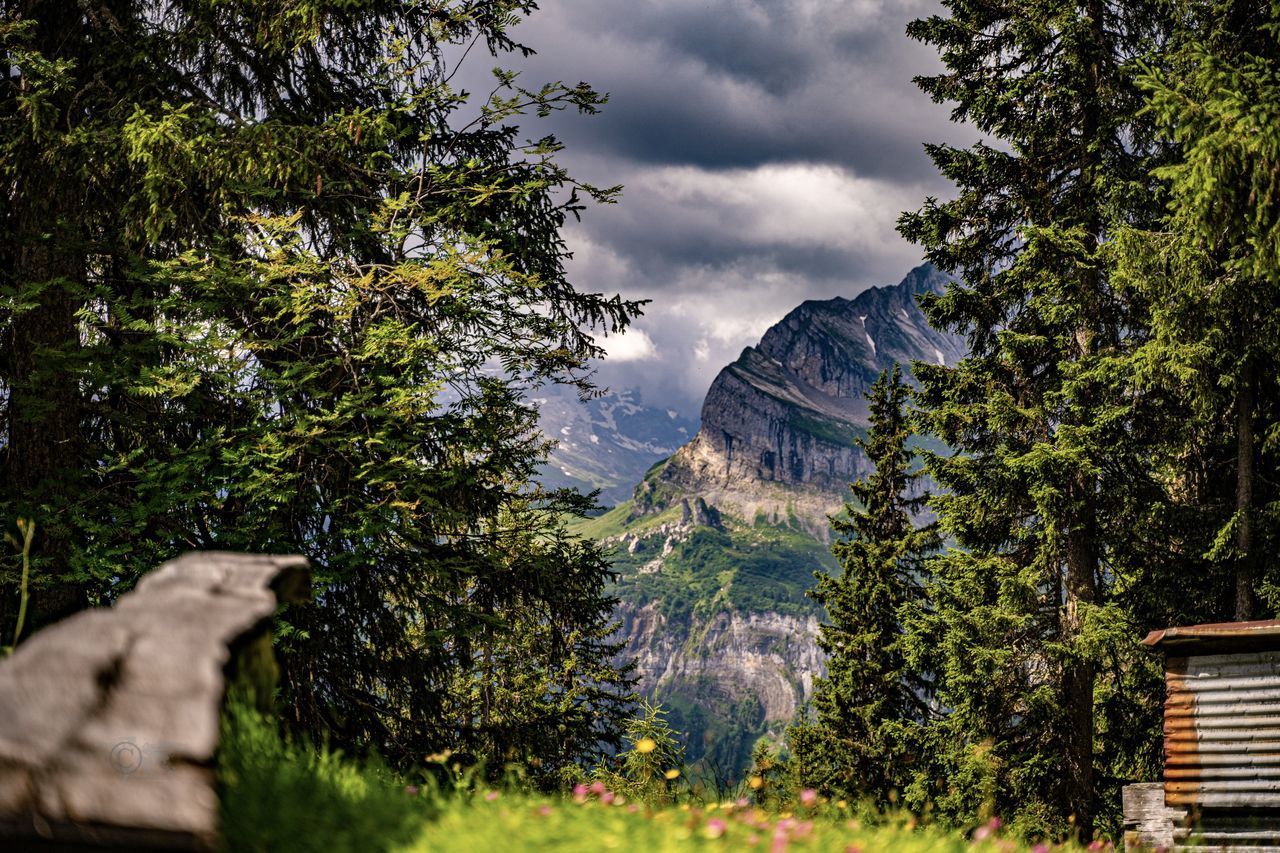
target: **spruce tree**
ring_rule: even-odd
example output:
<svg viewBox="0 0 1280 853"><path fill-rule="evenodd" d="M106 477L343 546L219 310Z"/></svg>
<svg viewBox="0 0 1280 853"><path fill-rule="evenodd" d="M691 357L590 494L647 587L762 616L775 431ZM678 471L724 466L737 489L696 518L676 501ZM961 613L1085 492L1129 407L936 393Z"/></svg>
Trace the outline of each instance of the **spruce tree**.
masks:
<svg viewBox="0 0 1280 853"><path fill-rule="evenodd" d="M851 485L853 500L845 505L845 516L832 517L833 529L839 537L831 549L842 567L839 575L816 574L817 583L810 595L825 607L827 622L821 626L818 643L827 656L827 676L819 680L814 692L815 730L803 741L815 754L796 759L809 773L800 783L833 795L872 799L885 806L908 779L906 768L912 748L907 734L928 715L928 685L921 674L908 670L901 647L903 611L916 602L924 558L940 546L934 522L918 528L913 519L923 508L925 497L919 486L920 472L914 471L907 406L910 391L897 365L883 373L867 394L870 413L870 430L857 442L875 468L865 479Z"/></svg>
<svg viewBox="0 0 1280 853"><path fill-rule="evenodd" d="M561 143L527 128L553 110L596 111L604 98L584 84L531 86L498 69L489 94L476 99L455 87L461 58L525 53L511 29L537 6L528 0L433 0L421 3L246 0L70 3L59 0L0 0L0 423L0 521L35 518L32 615L37 624L112 598L161 561L189 548L300 552L313 560L316 603L285 614L283 685L289 719L350 749L378 748L388 760L410 763L444 748L465 748L494 761L545 756L552 764L596 739L629 691L605 641L608 577L599 553L550 533L586 504L579 496L543 493L531 482L548 451L526 392L550 380L590 389L587 366L602 351L594 335L624 328L639 306L575 287L566 277L563 226L590 198L608 202L614 194L575 181L556 160ZM527 651L511 681L495 680L487 655L499 636ZM458 683L474 685L490 713L456 713ZM15 560L0 585L4 634L12 630ZM518 533L532 546L516 558L503 547ZM537 718L521 721L503 709L518 708Z"/></svg>
<svg viewBox="0 0 1280 853"><path fill-rule="evenodd" d="M1157 44L1153 9L1145 3L949 0L949 13L911 23L908 34L938 48L946 70L917 81L936 101L954 102L953 116L999 141L970 147L926 146L938 169L959 188L953 201L931 200L899 221L902 234L925 248L928 260L961 279L922 306L933 325L965 335L972 351L958 366L916 365L924 426L956 452L932 457L927 467L940 489L932 503L954 548L930 563L925 605L909 623L909 664L934 675L944 717L921 735L928 759L909 791L917 807L932 801L943 814L966 820L985 808L1018 820L1025 831L1091 834L1100 803L1115 798L1106 767L1095 769L1095 755L1112 746L1095 740L1095 701L1121 690L1138 633L1113 598L1113 584L1133 565L1135 520L1144 516L1153 487L1140 460L1140 416L1125 390L1124 355L1142 320L1111 284L1103 250L1114 222L1146 217L1152 201L1146 158L1151 148L1131 65Z"/></svg>
<svg viewBox="0 0 1280 853"><path fill-rule="evenodd" d="M1119 235L1118 254L1130 286L1152 305L1149 337L1135 356L1142 388L1170 395L1178 404L1167 420L1170 500L1181 507L1197 537L1188 543L1188 560L1202 559L1206 577L1228 570L1232 588L1228 598L1214 597L1218 618L1250 619L1260 616L1257 599L1261 591L1269 610L1277 608L1275 551L1280 483L1275 476L1280 425L1280 234L1280 82L1280 5L1269 2L1193 2L1177 4L1179 26L1163 59L1139 79L1151 98L1149 109L1178 156L1155 172L1168 185L1168 215L1153 228L1132 228Z"/></svg>

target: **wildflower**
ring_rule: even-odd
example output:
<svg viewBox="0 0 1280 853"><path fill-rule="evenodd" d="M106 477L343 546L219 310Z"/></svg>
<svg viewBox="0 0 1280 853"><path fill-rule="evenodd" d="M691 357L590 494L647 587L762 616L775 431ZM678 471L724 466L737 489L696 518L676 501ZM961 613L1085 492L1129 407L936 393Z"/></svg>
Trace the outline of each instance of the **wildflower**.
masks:
<svg viewBox="0 0 1280 853"><path fill-rule="evenodd" d="M851 844L846 847L845 853L862 853L861 849L859 846Z"/></svg>
<svg viewBox="0 0 1280 853"><path fill-rule="evenodd" d="M745 808L749 805L749 801L744 797L740 797L735 801L735 805L739 808Z"/></svg>
<svg viewBox="0 0 1280 853"><path fill-rule="evenodd" d="M707 822L704 832L707 837L713 839L717 839L724 835L727 828L726 822L718 818L713 818Z"/></svg>
<svg viewBox="0 0 1280 853"><path fill-rule="evenodd" d="M680 776L680 770L673 768L665 771L664 776L667 780L674 780Z"/></svg>
<svg viewBox="0 0 1280 853"><path fill-rule="evenodd" d="M652 738L644 737L636 741L635 746L635 750L640 753L645 754L653 752L657 746L656 742Z"/></svg>
<svg viewBox="0 0 1280 853"><path fill-rule="evenodd" d="M407 785L404 790L407 794L411 795L417 795L419 791L418 787L413 785Z"/></svg>
<svg viewBox="0 0 1280 853"><path fill-rule="evenodd" d="M550 805L542 805L538 810L539 814L545 817L551 815L553 811Z"/></svg>
<svg viewBox="0 0 1280 853"><path fill-rule="evenodd" d="M843 810L848 808L848 802L844 799L840 799L837 803L838 808Z"/></svg>
<svg viewBox="0 0 1280 853"><path fill-rule="evenodd" d="M499 797L499 793L496 791L490 791L485 794L484 800L491 802L495 800Z"/></svg>
<svg viewBox="0 0 1280 853"><path fill-rule="evenodd" d="M602 781L596 780L589 786L589 792L597 795L603 795L607 789Z"/></svg>
<svg viewBox="0 0 1280 853"><path fill-rule="evenodd" d="M1037 844L1032 848L1031 853L1050 853L1050 849L1048 845L1042 842Z"/></svg>
<svg viewBox="0 0 1280 853"><path fill-rule="evenodd" d="M612 792L607 790L600 795L600 801L605 804L608 805L613 803L615 799L615 794Z"/></svg>
<svg viewBox="0 0 1280 853"><path fill-rule="evenodd" d="M811 808L817 803L818 795L815 790L806 788L800 792L799 797L801 804L807 808Z"/></svg>
<svg viewBox="0 0 1280 853"><path fill-rule="evenodd" d="M975 842L985 841L995 835L1003 825L1002 819L993 816L987 823L975 830L972 837Z"/></svg>
<svg viewBox="0 0 1280 853"><path fill-rule="evenodd" d="M579 784L575 785L572 791L574 797L580 800L585 798L588 792L588 786L580 782Z"/></svg>
<svg viewBox="0 0 1280 853"><path fill-rule="evenodd" d="M751 789L756 790L760 789L764 784L764 779L759 776L754 776L749 779L748 785Z"/></svg>

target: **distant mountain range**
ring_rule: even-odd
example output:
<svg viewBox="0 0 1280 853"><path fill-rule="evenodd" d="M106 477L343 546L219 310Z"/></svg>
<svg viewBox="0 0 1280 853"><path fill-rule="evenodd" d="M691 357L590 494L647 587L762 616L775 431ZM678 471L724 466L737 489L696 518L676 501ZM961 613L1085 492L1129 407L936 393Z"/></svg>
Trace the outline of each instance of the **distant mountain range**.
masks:
<svg viewBox="0 0 1280 853"><path fill-rule="evenodd" d="M585 402L580 402L575 389L556 386L541 389L533 401L538 406L542 431L559 443L542 473L541 482L552 487L576 487L583 491L601 490L600 503L611 506L629 499L635 486L654 463L667 458L697 432L698 423L672 410L645 406L639 391L631 389L608 393L602 397Z"/></svg>
<svg viewBox="0 0 1280 853"><path fill-rule="evenodd" d="M759 735L777 735L811 696L814 677L824 670L816 639L821 611L806 595L816 572L838 570L830 551L830 514L842 511L849 483L868 473L870 463L854 442L868 427L865 393L885 368L917 361L953 365L966 353L963 339L930 328L916 301L920 294L943 291L951 279L926 264L911 271L898 285L868 289L854 298L804 302L719 373L705 399L697 434L641 476L630 498L602 516L579 524L579 532L612 546L628 654L637 658L642 690L668 707L674 725L688 734L687 753L710 769L738 771Z"/></svg>

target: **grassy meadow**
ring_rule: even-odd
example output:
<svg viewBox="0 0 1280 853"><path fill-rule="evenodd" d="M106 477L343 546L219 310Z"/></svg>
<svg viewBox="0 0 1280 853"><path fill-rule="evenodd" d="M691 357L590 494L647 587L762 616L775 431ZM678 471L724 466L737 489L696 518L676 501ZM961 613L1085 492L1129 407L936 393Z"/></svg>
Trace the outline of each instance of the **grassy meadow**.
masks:
<svg viewBox="0 0 1280 853"><path fill-rule="evenodd" d="M676 785L662 787L661 797L626 796L599 779L580 783L560 794L538 793L516 783L493 787L465 774L451 776L447 785L400 777L376 763L350 761L335 752L300 747L282 740L271 721L251 712L236 711L224 721L220 770L222 822L225 848L232 851L407 851L414 853L445 851L708 851L712 850L811 851L905 851L998 851L1002 853L1082 849L1075 845L1043 845L1006 836L997 818L964 832L926 825L907 815L885 816L865 813L846 802L829 802L808 791L799 791L789 803L759 804L748 780L740 791L718 796ZM1089 849L1110 849L1098 843Z"/></svg>

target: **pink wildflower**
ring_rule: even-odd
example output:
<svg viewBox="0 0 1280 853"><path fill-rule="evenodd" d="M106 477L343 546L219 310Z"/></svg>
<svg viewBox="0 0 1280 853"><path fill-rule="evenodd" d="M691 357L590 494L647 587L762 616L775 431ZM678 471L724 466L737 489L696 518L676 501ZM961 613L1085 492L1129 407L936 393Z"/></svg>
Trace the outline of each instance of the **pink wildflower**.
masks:
<svg viewBox="0 0 1280 853"><path fill-rule="evenodd" d="M722 819L716 818L712 818L707 823L704 829L705 834L708 838L715 839L722 837L727 829L726 823Z"/></svg>
<svg viewBox="0 0 1280 853"><path fill-rule="evenodd" d="M495 800L499 797L499 793L496 791L490 791L485 794L485 800L491 802Z"/></svg>
<svg viewBox="0 0 1280 853"><path fill-rule="evenodd" d="M613 803L615 799L615 794L612 792L607 790L600 795L600 801L607 805Z"/></svg>
<svg viewBox="0 0 1280 853"><path fill-rule="evenodd" d="M550 805L542 805L538 810L539 814L545 817L551 815L553 811Z"/></svg>
<svg viewBox="0 0 1280 853"><path fill-rule="evenodd" d="M1032 848L1031 853L1050 853L1050 849L1047 844L1043 843L1038 843Z"/></svg>
<svg viewBox="0 0 1280 853"><path fill-rule="evenodd" d="M808 808L813 806L817 803L818 795L815 790L806 788L800 792L799 797L801 804Z"/></svg>
<svg viewBox="0 0 1280 853"><path fill-rule="evenodd" d="M404 788L406 794L413 795L417 795L419 791L418 787L413 785L409 785Z"/></svg>
<svg viewBox="0 0 1280 853"><path fill-rule="evenodd" d="M589 791L597 795L601 795L605 793L607 789L602 781L596 780L590 786Z"/></svg>

